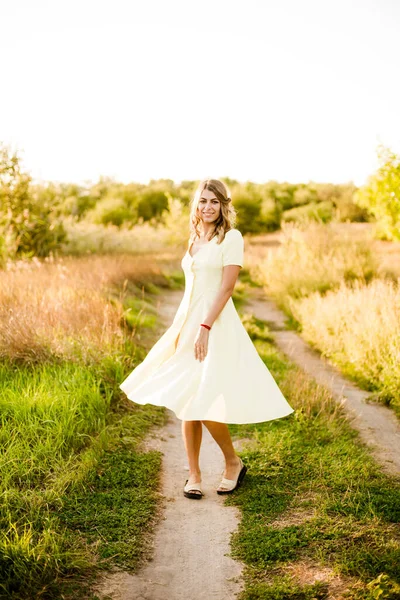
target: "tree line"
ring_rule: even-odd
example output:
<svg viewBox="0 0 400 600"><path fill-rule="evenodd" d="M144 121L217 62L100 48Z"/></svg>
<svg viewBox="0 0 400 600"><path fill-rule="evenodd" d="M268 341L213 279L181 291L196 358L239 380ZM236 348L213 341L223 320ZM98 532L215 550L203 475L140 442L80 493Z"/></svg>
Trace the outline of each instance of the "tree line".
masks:
<svg viewBox="0 0 400 600"><path fill-rule="evenodd" d="M56 252L67 236L63 221L67 218L73 221L110 225L129 229L146 222L155 225L163 224L169 212L172 200L177 201L187 210L198 181L184 181L177 183L170 179L151 180L147 185L133 182L124 184L108 177L100 177L98 181L85 186L72 183L34 183L28 173L23 170L19 156L5 145L0 143L0 257L35 256L44 257ZM269 232L279 229L283 222L332 221L377 221L380 237L388 239L400 239L400 158L387 148L380 146L378 150L380 165L378 171L371 176L365 186L358 188L352 182L340 184L309 182L296 184L285 182L270 181L265 183L242 182L229 178L222 178L230 189L238 217L237 226L244 233L256 233Z"/></svg>

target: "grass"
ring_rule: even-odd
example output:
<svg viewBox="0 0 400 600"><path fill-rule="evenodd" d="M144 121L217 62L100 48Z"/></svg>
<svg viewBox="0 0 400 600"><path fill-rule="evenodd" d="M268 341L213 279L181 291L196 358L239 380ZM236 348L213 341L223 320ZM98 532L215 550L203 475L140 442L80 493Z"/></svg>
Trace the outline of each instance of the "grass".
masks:
<svg viewBox="0 0 400 600"><path fill-rule="evenodd" d="M158 488L161 456L159 452L141 453L137 447L151 426L164 424L164 412L146 407L135 410L126 406L115 413L103 433L101 441L91 445L71 462L64 464L64 477L54 476L53 484L10 487L3 497L1 519L3 534L0 549L0 598L85 598L100 570L107 570L116 564L134 571L149 552L148 535L158 511ZM150 488L149 481L155 482Z"/></svg>
<svg viewBox="0 0 400 600"><path fill-rule="evenodd" d="M294 226L284 227L282 244L257 261L257 251L251 251L252 261L249 272L256 280L288 315L290 326L298 330L307 341L363 388L372 392L370 398L391 406L400 415L399 369L400 309L398 278L389 261L382 263L382 245L377 249L366 235L352 236L352 230L340 230L334 225L315 224L303 228ZM397 254L386 249L386 257Z"/></svg>
<svg viewBox="0 0 400 600"><path fill-rule="evenodd" d="M367 287L356 282L351 288L343 284L337 291L327 292L322 298L317 292L291 303L293 316L301 325L302 335L306 341L321 351L324 356L365 389L372 391L370 399L378 400L392 407L400 417L400 288L390 281L374 280Z"/></svg>
<svg viewBox="0 0 400 600"><path fill-rule="evenodd" d="M118 385L144 357L148 346L157 338L158 322L153 304L162 286L179 286L179 276L169 269L166 275L147 257L137 266L127 256L24 262L14 264L10 270L0 273L0 351L3 360L0 364L0 493L0 597L18 600L37 598L90 598L90 586L100 572L117 565L134 571L150 552L149 535L159 510L158 480L162 453L140 451L140 443L151 428L165 423L165 409L158 407L135 405L127 400Z"/></svg>
<svg viewBox="0 0 400 600"><path fill-rule="evenodd" d="M77 258L46 259L42 261L20 261L11 265L9 270L0 273L0 358L32 364L65 360L89 364L99 361L104 355L122 352L130 331L126 321L128 296L136 303L145 301L144 294L163 286L168 287L173 280L173 275L164 275L162 271L163 257L156 263L153 256L142 256L140 260L134 260L128 255L112 256L92 256ZM148 304L142 308L149 308Z"/></svg>
<svg viewBox="0 0 400 600"><path fill-rule="evenodd" d="M165 412L157 407L137 407L128 401L123 401L116 391L122 366L111 362L92 368L68 363L30 367L1 365L1 374L5 384L1 394L1 448L0 459L1 489L0 527L2 534L0 549L0 597L27 598L55 598L62 591L67 598L71 579L81 582L90 580L99 569L110 568L110 564L120 564L135 569L146 552L146 536L157 509L157 486L161 457L159 452L141 453L137 446L151 427L164 424ZM72 598L80 597L75 587ZM149 480L155 480L155 487L149 487ZM80 595L85 588L80 584Z"/></svg>
<svg viewBox="0 0 400 600"><path fill-rule="evenodd" d="M328 290L334 290L343 282L351 282L356 280L368 283L378 273L378 261L372 250L370 240L361 238L353 238L350 232L346 235L335 229L334 225L328 224L324 225L316 223L301 227L289 224L283 228L281 245L273 252L268 253L262 261L257 261L253 269L256 281L263 284L270 295L277 299L280 306L290 314L289 298L299 298L307 296L311 293L316 292L323 294Z"/></svg>
<svg viewBox="0 0 400 600"><path fill-rule="evenodd" d="M112 379L118 371L105 373L104 364L96 370L72 364L63 364L20 369L2 365L6 393L2 392L2 440L0 461L1 491L0 528L3 532L0 547L0 597L27 598L55 598L62 592L67 596L71 578L80 582L90 580L99 569L110 568L110 563L129 565L133 570L145 552L148 527L157 510L156 493L161 457L160 452L143 453L138 450L138 445L150 428L164 423L164 410L153 407L135 407L132 403L118 399L115 390L120 379ZM80 597L74 588L73 598ZM153 479L156 488L148 486Z"/></svg>
<svg viewBox="0 0 400 600"><path fill-rule="evenodd" d="M245 563L245 588L238 600L336 598L400 598L400 532L398 524L400 519L400 488L398 479L384 475L347 421L343 408L338 405L324 388L318 385L292 364L262 335L255 343L258 350L295 412L287 418L259 424L229 425L233 437L252 437L257 443L251 450L240 452L249 469L244 486L235 494L227 499L227 504L241 507L242 519L238 531L232 538L232 556ZM385 595L377 595L382 588Z"/></svg>
<svg viewBox="0 0 400 600"><path fill-rule="evenodd" d="M165 251L170 235L166 227L156 227L146 223L138 225L131 229L121 228L111 224L105 225L90 223L85 221L77 222L73 219L65 218L64 223L67 234L67 241L61 245L61 253L68 256L102 255L107 256L118 254L128 254L139 256L145 254Z"/></svg>
<svg viewBox="0 0 400 600"><path fill-rule="evenodd" d="M161 287L181 287L183 274L170 264L171 254L164 252L155 264L151 256L142 256L140 262L129 256L67 258L39 263L17 263L8 271L1 273L0 312L0 377L4 383L0 392L1 421L0 434L0 598L93 599L90 589L100 572L117 566L134 572L151 554L151 532L159 514L158 476L161 462L160 452L142 453L139 445L152 427L164 424L165 412L161 407L140 406L125 400L118 385L143 356L157 336L156 301ZM232 544L235 555L246 563L246 588L240 600L252 598L312 599L344 594L349 598L399 598L399 487L397 481L382 474L330 395L284 359L271 343L270 333L263 322L248 315L242 317L256 346L296 412L288 418L261 424L231 427L233 434L255 438L256 448L241 454L250 468L243 487L226 501L241 507L244 517ZM251 283L251 271L243 270L235 294L235 305L244 309L247 285Z"/></svg>

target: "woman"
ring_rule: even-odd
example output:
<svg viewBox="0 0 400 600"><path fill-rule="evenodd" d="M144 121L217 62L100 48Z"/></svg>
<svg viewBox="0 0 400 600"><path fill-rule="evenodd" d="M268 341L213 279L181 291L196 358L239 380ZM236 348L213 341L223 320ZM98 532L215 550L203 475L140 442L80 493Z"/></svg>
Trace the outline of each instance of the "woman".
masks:
<svg viewBox="0 0 400 600"><path fill-rule="evenodd" d="M189 498L199 499L203 496L199 460L203 422L221 448L226 464L222 480L217 490L218 494L229 494L240 486L247 469L234 450L227 423L249 423L262 422L282 417L293 412L257 351L242 323L231 298L240 269L243 265L244 245L243 236L234 226L236 216L227 187L221 180L207 179L200 182L191 204L190 217L190 236L187 250L181 262L185 277L185 292L172 324L151 349L144 360L119 386L132 401L142 404L148 403L169 407L182 422L182 433L189 464L189 477L184 486L184 495Z"/></svg>

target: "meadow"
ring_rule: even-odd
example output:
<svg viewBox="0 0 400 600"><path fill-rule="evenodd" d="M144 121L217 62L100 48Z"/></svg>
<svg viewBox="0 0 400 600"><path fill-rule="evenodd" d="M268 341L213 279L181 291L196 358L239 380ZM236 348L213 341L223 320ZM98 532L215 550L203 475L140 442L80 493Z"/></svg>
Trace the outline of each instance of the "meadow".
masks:
<svg viewBox="0 0 400 600"><path fill-rule="evenodd" d="M0 273L1 439L0 467L1 489L0 597L18 599L38 598L95 599L90 590L99 574L116 566L135 572L151 554L151 534L159 517L157 488L148 481L160 481L161 453L141 451L140 444L152 428L165 424L165 410L148 405L143 407L127 401L117 385L142 359L163 328L156 310L164 289L184 288L180 263L185 241L167 244L174 231L153 233L147 226L122 233L111 226L99 234L99 225L91 229L77 228L71 238L74 251L61 256L10 261ZM234 297L243 320L262 357L296 411L292 419L250 426L230 426L233 436L253 438L258 447L242 455L251 467L251 475L239 493L228 500L240 506L244 518L232 546L234 554L246 563L246 586L241 599L396 598L399 593L398 565L400 557L398 528L399 482L383 474L328 393L277 352L267 326L246 314L245 301L253 285L263 286L287 313L289 326L294 327L331 360L396 409L399 401L396 362L399 300L396 244L373 241L369 230L352 223L338 228L332 224L284 225L280 232L261 236L246 236L246 261Z"/></svg>
<svg viewBox="0 0 400 600"><path fill-rule="evenodd" d="M378 598L396 600L400 594L400 537L399 524L400 491L399 478L385 476L348 422L344 409L336 403L324 387L317 384L271 344L268 327L259 321L251 334L257 350L296 412L288 418L260 424L230 425L232 435L238 439L244 438L254 440L250 448L239 453L250 470L246 484L227 500L227 504L239 507L242 515L241 523L231 542L233 557L244 562L244 589L237 600L371 600Z"/></svg>
<svg viewBox="0 0 400 600"><path fill-rule="evenodd" d="M284 226L281 233L261 239L249 240L248 258L250 271L253 277L287 314L289 326L295 328L309 344L366 390L371 391L370 398L390 406L400 415L400 243L375 240L373 224L326 224L310 223L306 226Z"/></svg>
<svg viewBox="0 0 400 600"><path fill-rule="evenodd" d="M148 479L154 477L157 482L161 459L158 452L142 453L137 448L151 426L164 424L165 415L162 409L135 406L124 398L118 386L125 376L145 356L145 347L154 339L159 326L156 309L148 301L147 292L177 285L173 276L161 273L160 263L151 256L120 256L91 257L15 261L0 273L0 403L1 413L0 496L0 598L80 598L97 571L110 568L110 563L133 568L143 560L147 549L145 534L155 517L157 493L147 488Z"/></svg>

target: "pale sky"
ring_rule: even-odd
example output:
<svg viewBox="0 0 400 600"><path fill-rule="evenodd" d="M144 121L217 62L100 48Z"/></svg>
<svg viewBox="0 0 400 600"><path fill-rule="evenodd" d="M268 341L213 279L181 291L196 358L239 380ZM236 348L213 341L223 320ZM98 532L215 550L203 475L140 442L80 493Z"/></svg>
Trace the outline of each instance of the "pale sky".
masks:
<svg viewBox="0 0 400 600"><path fill-rule="evenodd" d="M376 147L381 142L400 154L400 0L205 0L11 0L0 0L0 54L1 58L0 140L20 152L24 165L34 179L73 182L97 181L99 175L146 183L152 178L193 179L228 176L243 181L329 182L362 184L377 167Z"/></svg>

